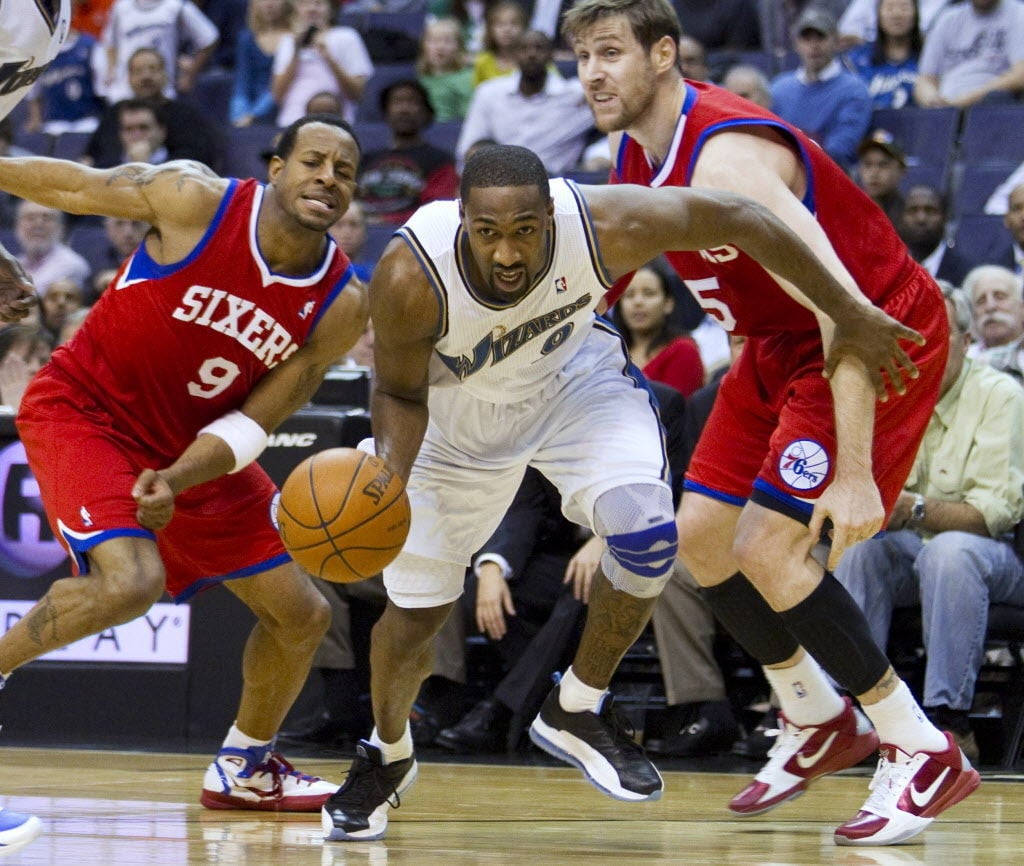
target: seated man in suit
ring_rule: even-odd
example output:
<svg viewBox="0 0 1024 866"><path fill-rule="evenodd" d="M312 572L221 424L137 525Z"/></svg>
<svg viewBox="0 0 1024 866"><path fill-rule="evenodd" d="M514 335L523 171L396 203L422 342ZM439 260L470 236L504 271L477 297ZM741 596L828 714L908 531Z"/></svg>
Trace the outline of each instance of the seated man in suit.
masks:
<svg viewBox="0 0 1024 866"><path fill-rule="evenodd" d="M969 760L977 761L978 746L968 718L978 671L982 663L989 604L998 603L1024 605L1024 568L1008 537L1012 529L1024 516L1024 391L1007 375L966 357L971 338L971 307L963 292L948 285L943 286L950 320L950 351L939 398L912 471L883 535L862 542L847 551L835 573L865 612L878 645L886 646L894 607L921 607L926 660L923 705L938 725L950 730Z"/></svg>
<svg viewBox="0 0 1024 866"><path fill-rule="evenodd" d="M907 246L913 258L924 266L934 278L946 280L959 287L971 266L946 240L948 209L947 203L941 192L934 187L922 184L911 187L903 201L902 211L895 224L901 238Z"/></svg>

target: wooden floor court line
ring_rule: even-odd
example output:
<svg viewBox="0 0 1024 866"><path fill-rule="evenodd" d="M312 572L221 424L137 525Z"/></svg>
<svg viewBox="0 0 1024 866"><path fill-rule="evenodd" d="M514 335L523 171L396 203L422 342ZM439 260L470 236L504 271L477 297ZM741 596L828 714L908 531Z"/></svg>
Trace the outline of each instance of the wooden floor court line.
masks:
<svg viewBox="0 0 1024 866"><path fill-rule="evenodd" d="M0 749L0 805L40 815L48 831L26 848L0 855L0 866L174 866L209 864L228 866L428 866L587 864L696 864L886 866L921 863L948 866L1011 866L1024 860L1024 775L992 772L975 795L940 818L912 845L884 848L843 848L833 844L832 829L855 812L867 796L870 773L862 769L820 780L805 795L765 815L738 820L725 809L726 802L747 781L745 774L666 772L666 796L653 803L622 803L599 794L572 768L422 762L419 779L392 814L388 836L380 842L324 843L318 816L205 810L196 802L208 755L40 749ZM341 782L348 761L296 760L301 769Z"/></svg>

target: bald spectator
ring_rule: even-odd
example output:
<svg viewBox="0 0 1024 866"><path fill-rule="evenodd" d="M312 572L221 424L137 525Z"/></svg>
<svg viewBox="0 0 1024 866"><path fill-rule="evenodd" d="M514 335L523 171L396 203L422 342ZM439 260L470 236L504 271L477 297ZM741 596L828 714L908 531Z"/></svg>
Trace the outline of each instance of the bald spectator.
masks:
<svg viewBox="0 0 1024 866"><path fill-rule="evenodd" d="M746 64L738 64L731 67L724 76L722 83L723 87L765 109L771 110L772 106L770 83L767 77L761 70L754 66Z"/></svg>
<svg viewBox="0 0 1024 866"><path fill-rule="evenodd" d="M889 131L876 129L860 143L858 148L857 179L859 185L885 212L895 227L899 225L904 202L900 187L907 165L906 156Z"/></svg>
<svg viewBox="0 0 1024 866"><path fill-rule="evenodd" d="M1024 380L1024 357L1021 350L1024 342L1024 294L1020 276L998 265L982 265L972 270L965 279L963 289L971 303L977 342L972 346L971 355L1013 376L1019 381Z"/></svg>
<svg viewBox="0 0 1024 866"><path fill-rule="evenodd" d="M909 190L904 199L902 214L896 227L913 258L924 266L933 277L947 281L959 287L970 269L970 264L947 242L947 203L940 191L928 185L916 185Z"/></svg>
<svg viewBox="0 0 1024 866"><path fill-rule="evenodd" d="M920 70L915 86L915 99L918 105L926 107L952 106L965 108L983 101L1006 101L1024 90L1024 5L1016 0L970 0L943 11L926 39L920 62Z"/></svg>
<svg viewBox="0 0 1024 866"><path fill-rule="evenodd" d="M856 159L858 145L868 130L872 110L871 99L866 86L859 76L846 70L837 58L838 44L835 19L825 10L809 6L797 20L792 31L794 48L800 59L798 70L781 74L772 83L772 100L774 112L806 133L819 143L829 156L846 169L850 168Z"/></svg>
<svg viewBox="0 0 1024 866"><path fill-rule="evenodd" d="M20 201L17 207L15 233L21 251L17 258L32 279L40 296L44 298L51 284L68 277L80 286L86 283L90 270L87 261L63 242L66 228L66 217L62 211L27 201Z"/></svg>

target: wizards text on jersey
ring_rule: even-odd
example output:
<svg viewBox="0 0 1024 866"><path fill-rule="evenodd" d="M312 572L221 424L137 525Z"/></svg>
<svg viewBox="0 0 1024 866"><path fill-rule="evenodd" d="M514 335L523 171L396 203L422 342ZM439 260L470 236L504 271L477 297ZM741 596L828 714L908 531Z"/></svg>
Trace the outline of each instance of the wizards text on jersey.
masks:
<svg viewBox="0 0 1024 866"><path fill-rule="evenodd" d="M181 305L172 314L175 319L210 328L235 340L250 351L270 369L288 357L299 348L289 332L272 317L249 300L238 297L224 290L194 284L184 294Z"/></svg>
<svg viewBox="0 0 1024 866"><path fill-rule="evenodd" d="M474 346L472 357L462 356L454 357L438 352L439 357L457 378L462 381L482 369L490 361L491 365L499 363L536 337L545 333L560 324L574 314L590 306L592 298L589 292L573 302L538 316L507 331L502 328L495 328ZM541 349L541 354L546 355L562 344L572 331L573 323L569 322L550 336Z"/></svg>

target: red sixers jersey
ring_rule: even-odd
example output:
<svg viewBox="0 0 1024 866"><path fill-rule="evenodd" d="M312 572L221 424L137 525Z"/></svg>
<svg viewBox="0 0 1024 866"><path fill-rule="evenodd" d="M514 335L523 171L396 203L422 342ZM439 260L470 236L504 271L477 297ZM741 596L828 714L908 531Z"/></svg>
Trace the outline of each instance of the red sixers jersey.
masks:
<svg viewBox="0 0 1024 866"><path fill-rule="evenodd" d="M194 440L199 429L228 412L239 408L261 378L306 342L320 318L351 277L351 263L331 239L316 271L300 278L273 273L261 255L256 236L256 222L265 187L253 179L231 181L216 214L203 238L184 260L167 266L156 263L141 245L123 267L70 343L55 350L50 364L72 378L100 406L111 413L115 428L170 463Z"/></svg>
<svg viewBox="0 0 1024 866"><path fill-rule="evenodd" d="M611 183L633 183L653 187L689 185L700 150L711 134L733 127L767 126L778 131L791 142L806 170L807 188L803 203L816 217L838 255L866 297L877 305L908 279L917 267L883 211L807 136L774 115L715 85L687 81L683 108L666 162L654 167L641 146L627 135L623 135ZM717 249L693 252L670 252L665 255L707 312L728 330L755 337L781 332L818 329L814 314L789 297L769 274L750 257L729 245Z"/></svg>

